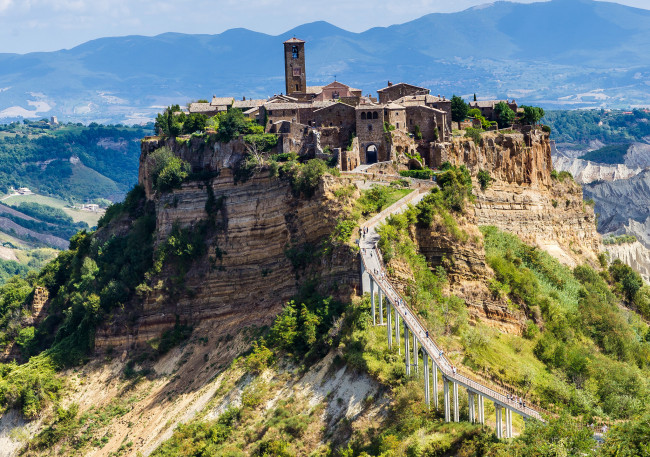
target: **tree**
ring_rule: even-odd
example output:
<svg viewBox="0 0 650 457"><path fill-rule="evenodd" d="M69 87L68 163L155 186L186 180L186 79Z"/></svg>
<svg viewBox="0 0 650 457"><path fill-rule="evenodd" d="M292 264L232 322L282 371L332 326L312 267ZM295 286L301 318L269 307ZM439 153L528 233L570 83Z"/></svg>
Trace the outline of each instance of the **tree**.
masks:
<svg viewBox="0 0 650 457"><path fill-rule="evenodd" d="M176 136L180 135L183 129L183 122L185 119L185 115L181 112L182 116L173 114L180 112L180 107L177 103L176 105L172 105L166 108L164 112L157 115L155 122L155 130L157 134L159 134L176 137Z"/></svg>
<svg viewBox="0 0 650 457"><path fill-rule="evenodd" d="M509 107L507 103L502 101L497 103L495 107L495 111L499 128L503 128L508 126L512 124L517 114Z"/></svg>
<svg viewBox="0 0 650 457"><path fill-rule="evenodd" d="M469 107L461 97L453 95L451 101L451 107L452 121L458 122L458 125L460 129L460 122L466 118L469 108Z"/></svg>
<svg viewBox="0 0 650 457"><path fill-rule="evenodd" d="M521 106L524 110L524 114L522 118L523 122L528 125L535 125L544 117L545 113L543 109L539 107L529 106Z"/></svg>
<svg viewBox="0 0 650 457"><path fill-rule="evenodd" d="M473 95L473 101L477 102L475 101L477 101L477 97L475 92Z"/></svg>
<svg viewBox="0 0 650 457"><path fill-rule="evenodd" d="M183 125L183 133L190 134L196 132L201 132L205 129L207 122L207 118L205 115L198 113L191 113L186 119Z"/></svg>

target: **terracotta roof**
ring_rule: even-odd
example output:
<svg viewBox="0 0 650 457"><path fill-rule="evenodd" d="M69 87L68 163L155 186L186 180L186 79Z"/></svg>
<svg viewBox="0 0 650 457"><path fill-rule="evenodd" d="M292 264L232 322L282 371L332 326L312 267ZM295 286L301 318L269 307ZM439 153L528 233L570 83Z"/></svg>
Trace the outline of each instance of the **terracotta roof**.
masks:
<svg viewBox="0 0 650 457"><path fill-rule="evenodd" d="M305 41L298 39L294 37L284 42L285 43L305 43Z"/></svg>
<svg viewBox="0 0 650 457"><path fill-rule="evenodd" d="M322 92L325 86L307 86L306 89L306 93L311 94L318 94Z"/></svg>
<svg viewBox="0 0 650 457"><path fill-rule="evenodd" d="M257 106L255 107L243 112L243 114L248 115L255 114L253 113L259 112L259 106Z"/></svg>
<svg viewBox="0 0 650 457"><path fill-rule="evenodd" d="M429 89L414 85L406 83L400 82L401 83L393 84L391 85L381 89L377 90L377 92L381 92L398 86L407 86L428 91L429 91Z"/></svg>
<svg viewBox="0 0 650 457"><path fill-rule="evenodd" d="M233 97L213 97L212 101L209 103L213 106L228 106L232 105L234 100Z"/></svg>
<svg viewBox="0 0 650 457"><path fill-rule="evenodd" d="M393 102L386 104L384 108L392 110L401 109L402 109L406 108L402 105Z"/></svg>
<svg viewBox="0 0 650 457"><path fill-rule="evenodd" d="M270 98L265 102L268 103L273 103L280 102L278 103L289 102L296 102L299 100L296 98L285 95L274 95L274 96Z"/></svg>

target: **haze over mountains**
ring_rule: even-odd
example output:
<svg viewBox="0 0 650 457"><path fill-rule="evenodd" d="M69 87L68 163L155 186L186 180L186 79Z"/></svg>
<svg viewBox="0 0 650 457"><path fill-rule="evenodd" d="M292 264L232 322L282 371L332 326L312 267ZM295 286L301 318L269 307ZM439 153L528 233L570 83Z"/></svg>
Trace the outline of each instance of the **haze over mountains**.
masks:
<svg viewBox="0 0 650 457"><path fill-rule="evenodd" d="M276 37L243 29L233 29L217 35L192 35L168 33L153 37L131 36L93 40L69 50L21 55L0 53L0 121L56 115L66 120L113 122L137 122L149 119L164 105L217 95L266 97L283 91L282 41L294 35L307 41L307 68L309 84L322 84L337 79L370 93L386 85L386 81L406 81L430 87L433 93L470 95L476 92L479 98L515 98L521 103L532 103L551 108L650 106L650 11L591 0L555 0L530 4L498 2L450 14L430 14L404 24L352 33L325 22L305 24Z"/></svg>

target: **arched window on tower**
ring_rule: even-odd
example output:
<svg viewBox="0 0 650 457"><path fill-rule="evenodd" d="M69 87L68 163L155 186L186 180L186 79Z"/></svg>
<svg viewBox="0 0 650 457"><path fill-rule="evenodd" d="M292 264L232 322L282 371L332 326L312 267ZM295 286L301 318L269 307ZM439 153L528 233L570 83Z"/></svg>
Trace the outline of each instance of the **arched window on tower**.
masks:
<svg viewBox="0 0 650 457"><path fill-rule="evenodd" d="M366 112L362 112L361 115L361 120L366 120Z"/></svg>
<svg viewBox="0 0 650 457"><path fill-rule="evenodd" d="M378 119L378 114L375 110L375 112L373 112L372 117L374 119Z"/></svg>
<svg viewBox="0 0 650 457"><path fill-rule="evenodd" d="M297 59L299 56L298 46L294 46L296 45L292 46L292 58Z"/></svg>

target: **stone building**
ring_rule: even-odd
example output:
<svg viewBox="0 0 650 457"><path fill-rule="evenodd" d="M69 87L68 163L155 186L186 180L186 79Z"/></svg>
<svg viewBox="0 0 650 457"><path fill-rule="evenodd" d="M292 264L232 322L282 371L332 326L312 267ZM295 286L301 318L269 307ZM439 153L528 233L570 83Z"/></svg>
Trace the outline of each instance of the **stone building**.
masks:
<svg viewBox="0 0 650 457"><path fill-rule="evenodd" d="M285 94L276 95L266 100L234 100L230 97L214 97L211 103L193 103L189 112L203 112L210 115L229 109L240 109L247 117L256 119L265 126L265 131L279 135L278 150L282 152L295 152L313 157L325 157L325 151L335 152L342 170L350 170L360 164L396 160L406 163L404 155L418 152L426 160L437 145L450 139L451 133L451 102L444 97L430 95L429 89L406 83L393 84L389 82L387 87L378 90L378 99L336 80L324 86L307 86L305 41L294 37L284 42L285 79Z"/></svg>
<svg viewBox="0 0 650 457"><path fill-rule="evenodd" d="M470 109L476 108L480 110L483 117L490 121L497 121L495 107L498 103L503 102L507 104L515 113L518 111L518 106L514 98L512 101L504 100L497 100L475 101L471 101L469 104Z"/></svg>
<svg viewBox="0 0 650 457"><path fill-rule="evenodd" d="M305 45L305 41L293 38L284 42L285 78L286 95L298 94L302 98L307 94L306 73L305 65L306 61L304 49Z"/></svg>
<svg viewBox="0 0 650 457"><path fill-rule="evenodd" d="M422 95L426 95L430 93L430 90L425 88L405 83L392 84L389 80L387 87L378 90L379 98L379 103L385 104L396 100L405 96Z"/></svg>

